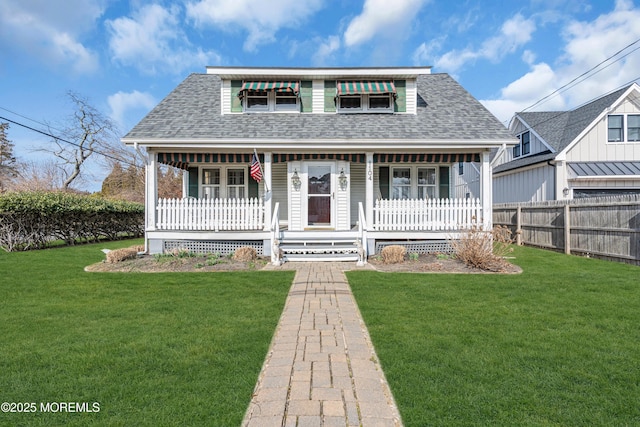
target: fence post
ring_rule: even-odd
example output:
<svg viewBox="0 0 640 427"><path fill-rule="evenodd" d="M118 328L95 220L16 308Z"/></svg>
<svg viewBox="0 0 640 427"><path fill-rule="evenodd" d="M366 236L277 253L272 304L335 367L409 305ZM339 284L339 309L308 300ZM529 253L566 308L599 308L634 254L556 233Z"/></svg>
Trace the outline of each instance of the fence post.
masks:
<svg viewBox="0 0 640 427"><path fill-rule="evenodd" d="M521 219L522 209L520 205L518 205L516 209L516 242L517 246L521 246L523 244L522 242L522 238Z"/></svg>
<svg viewBox="0 0 640 427"><path fill-rule="evenodd" d="M568 201L564 207L564 250L565 254L571 254L571 250L570 237L571 233L570 226L570 207Z"/></svg>

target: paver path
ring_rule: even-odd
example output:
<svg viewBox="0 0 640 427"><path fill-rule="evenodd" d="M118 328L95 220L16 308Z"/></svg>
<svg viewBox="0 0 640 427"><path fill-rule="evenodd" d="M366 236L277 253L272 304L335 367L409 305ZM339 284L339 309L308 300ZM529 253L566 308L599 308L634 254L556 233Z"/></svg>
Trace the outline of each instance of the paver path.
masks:
<svg viewBox="0 0 640 427"><path fill-rule="evenodd" d="M287 263L283 268L295 268L297 271L269 353L266 359L242 426L260 427L279 426L401 426L400 416L374 351L343 271L351 266L347 263Z"/></svg>

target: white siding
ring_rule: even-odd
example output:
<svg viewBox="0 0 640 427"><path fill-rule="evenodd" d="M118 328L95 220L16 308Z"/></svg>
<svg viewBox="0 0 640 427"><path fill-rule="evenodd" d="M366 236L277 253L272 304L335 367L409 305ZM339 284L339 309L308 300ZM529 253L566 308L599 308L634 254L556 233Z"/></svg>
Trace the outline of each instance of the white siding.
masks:
<svg viewBox="0 0 640 427"><path fill-rule="evenodd" d="M221 96L221 100L222 114L227 114L231 113L231 84L230 80L223 80L222 85Z"/></svg>
<svg viewBox="0 0 640 427"><path fill-rule="evenodd" d="M417 114L417 87L415 79L406 80L406 114Z"/></svg>
<svg viewBox="0 0 640 427"><path fill-rule="evenodd" d="M555 168L546 164L543 166L535 167L512 173L507 173L493 176L493 203L499 203L537 201L555 200Z"/></svg>
<svg viewBox="0 0 640 427"><path fill-rule="evenodd" d="M276 202L280 202L279 213L280 221L288 221L288 190L287 171L287 163L272 163L272 195L273 199L272 204L274 207Z"/></svg>
<svg viewBox="0 0 640 427"><path fill-rule="evenodd" d="M337 164L337 168L335 177L336 181L336 195L335 199L336 205L336 230L348 230L350 227L350 208L349 199L350 191L349 186L351 182L348 162L339 161ZM338 178L341 171L343 170L348 179L347 184L347 188L344 190L340 189Z"/></svg>
<svg viewBox="0 0 640 427"><path fill-rule="evenodd" d="M312 85L312 113L324 113L324 80L313 80Z"/></svg>
<svg viewBox="0 0 640 427"><path fill-rule="evenodd" d="M291 186L291 191L289 191L288 224L290 230L302 230L302 188L296 192ZM288 162L288 173L286 183L286 188L290 188L291 177L296 169L298 174L302 179L302 170L300 162Z"/></svg>
<svg viewBox="0 0 640 427"><path fill-rule="evenodd" d="M365 207L366 181L366 163L352 163L350 170L350 195L351 193L350 202L350 208L351 212L350 225L355 225L358 220L358 202L362 202L363 208Z"/></svg>
<svg viewBox="0 0 640 427"><path fill-rule="evenodd" d="M569 162L586 161L640 161L640 142L619 142L611 143L607 142L607 114L577 143L567 153L567 159ZM627 100L609 114L640 114L640 109L633 103ZM624 123L626 128L627 123L626 117Z"/></svg>

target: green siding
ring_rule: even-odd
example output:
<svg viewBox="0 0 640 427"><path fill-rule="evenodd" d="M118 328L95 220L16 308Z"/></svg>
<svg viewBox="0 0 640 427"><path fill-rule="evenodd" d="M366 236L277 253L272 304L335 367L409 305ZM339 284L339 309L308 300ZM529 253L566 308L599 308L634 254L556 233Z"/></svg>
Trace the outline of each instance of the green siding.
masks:
<svg viewBox="0 0 640 427"><path fill-rule="evenodd" d="M336 105L335 101L336 91L336 81L325 81L324 84L325 89L324 90L324 112L336 112Z"/></svg>
<svg viewBox="0 0 640 427"><path fill-rule="evenodd" d="M446 166L440 166L439 171L439 193L438 198L450 198L450 167Z"/></svg>
<svg viewBox="0 0 640 427"><path fill-rule="evenodd" d="M394 112L406 112L406 80L395 80L394 82L396 89L396 98L394 104Z"/></svg>
<svg viewBox="0 0 640 427"><path fill-rule="evenodd" d="M313 97L312 81L301 81L300 88L301 112L308 113L312 112L312 95Z"/></svg>
<svg viewBox="0 0 640 427"><path fill-rule="evenodd" d="M243 84L242 80L231 80L231 112L242 112L243 110L241 101L238 95Z"/></svg>
<svg viewBox="0 0 640 427"><path fill-rule="evenodd" d="M188 196L191 197L198 198L199 194L198 187L198 183L199 169L196 167L190 167L188 170L189 181L188 182Z"/></svg>
<svg viewBox="0 0 640 427"><path fill-rule="evenodd" d="M381 196L382 199L390 199L389 193L390 195L389 186L390 181L389 178L390 170L388 166L379 166L379 184Z"/></svg>

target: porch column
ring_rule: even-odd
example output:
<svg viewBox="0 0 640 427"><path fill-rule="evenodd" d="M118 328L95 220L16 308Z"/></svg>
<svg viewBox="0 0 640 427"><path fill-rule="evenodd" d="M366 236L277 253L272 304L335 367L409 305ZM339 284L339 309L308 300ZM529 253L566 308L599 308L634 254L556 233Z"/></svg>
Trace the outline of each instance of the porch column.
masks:
<svg viewBox="0 0 640 427"><path fill-rule="evenodd" d="M157 155L154 151L149 151L147 157L145 180L145 230L152 231L156 229L156 217L158 193L157 176Z"/></svg>
<svg viewBox="0 0 640 427"><path fill-rule="evenodd" d="M374 173L373 152L366 152L366 165L365 208L365 215L368 229L371 230L373 229L373 222L374 214L373 216L374 198Z"/></svg>
<svg viewBox="0 0 640 427"><path fill-rule="evenodd" d="M272 213L272 196L273 192L272 183L272 152L264 152L264 184L265 188L264 199L264 231L271 231Z"/></svg>
<svg viewBox="0 0 640 427"><path fill-rule="evenodd" d="M481 153L481 163L480 186L482 210L482 219L485 230L492 230L492 174L490 162L490 154L488 150Z"/></svg>

